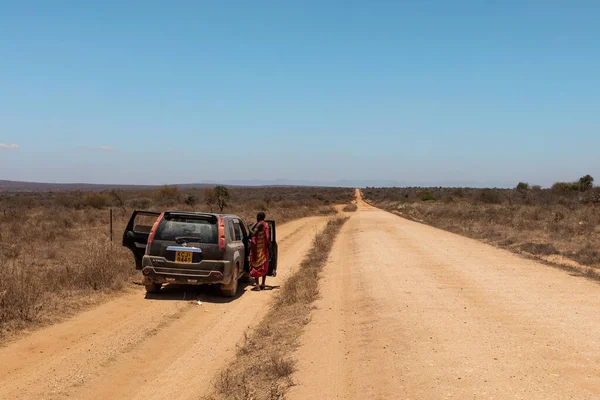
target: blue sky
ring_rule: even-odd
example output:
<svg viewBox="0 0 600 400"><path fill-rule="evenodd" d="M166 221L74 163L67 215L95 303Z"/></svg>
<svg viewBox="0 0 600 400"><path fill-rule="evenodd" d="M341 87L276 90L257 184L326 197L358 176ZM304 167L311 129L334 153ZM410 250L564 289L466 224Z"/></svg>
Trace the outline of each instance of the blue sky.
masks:
<svg viewBox="0 0 600 400"><path fill-rule="evenodd" d="M124 183L157 184L249 179L364 180L393 180L414 184L448 184L467 181L483 185L513 185L521 180L547 185L557 180L575 179L589 172L600 180L600 2L596 1L371 1L204 1L0 2L0 179L59 182Z"/></svg>

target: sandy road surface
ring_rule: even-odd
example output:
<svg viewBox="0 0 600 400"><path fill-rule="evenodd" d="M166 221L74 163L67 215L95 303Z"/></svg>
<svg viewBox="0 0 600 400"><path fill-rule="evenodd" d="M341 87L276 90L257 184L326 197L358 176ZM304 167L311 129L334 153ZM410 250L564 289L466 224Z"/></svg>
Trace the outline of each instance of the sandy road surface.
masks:
<svg viewBox="0 0 600 400"><path fill-rule="evenodd" d="M333 249L321 283L322 298L302 339L302 345L297 354L300 360L295 379L299 384L289 392L293 399L600 399L600 284L536 263L476 241L403 219L360 203L360 209L343 228Z"/></svg>
<svg viewBox="0 0 600 400"><path fill-rule="evenodd" d="M38 331L27 337L0 349L0 399L58 399L67 398L84 399L99 398L122 399L197 399L209 389L214 373L220 370L234 353L236 344L241 338L247 327L260 320L274 291L252 292L248 286L237 299L225 299L205 289L197 290L193 288L169 290L153 299L145 299L141 288L59 324ZM314 236L326 223L326 217L313 217L291 222L278 227L279 259L278 278L268 278L267 285L278 285L300 263ZM200 306L193 300L199 297L204 303Z"/></svg>

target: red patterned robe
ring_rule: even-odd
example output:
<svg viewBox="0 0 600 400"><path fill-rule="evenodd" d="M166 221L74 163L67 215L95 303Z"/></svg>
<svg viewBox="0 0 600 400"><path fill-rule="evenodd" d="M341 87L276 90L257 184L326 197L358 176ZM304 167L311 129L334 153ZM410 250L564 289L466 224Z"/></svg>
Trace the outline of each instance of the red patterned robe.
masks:
<svg viewBox="0 0 600 400"><path fill-rule="evenodd" d="M256 232L251 241L250 262L250 275L255 278L261 277L267 275L269 266L269 248L271 243L270 238L269 226L266 222L262 221L258 223L263 225L262 231Z"/></svg>

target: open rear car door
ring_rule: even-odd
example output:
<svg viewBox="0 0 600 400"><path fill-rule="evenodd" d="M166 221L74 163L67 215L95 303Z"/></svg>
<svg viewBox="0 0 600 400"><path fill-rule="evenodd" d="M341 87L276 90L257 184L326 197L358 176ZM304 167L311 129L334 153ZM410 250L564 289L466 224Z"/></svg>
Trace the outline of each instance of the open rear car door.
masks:
<svg viewBox="0 0 600 400"><path fill-rule="evenodd" d="M160 215L160 212L144 211L137 211L136 209L133 213L124 232L123 236L122 245L132 251L135 261L136 269L141 270L142 268L142 258L145 253L149 235L153 225L156 220Z"/></svg>
<svg viewBox="0 0 600 400"><path fill-rule="evenodd" d="M271 245L269 251L270 259L268 272L267 276L276 276L277 264L278 254L278 250L276 230L276 224L274 220L267 220L265 221L268 225L271 238Z"/></svg>

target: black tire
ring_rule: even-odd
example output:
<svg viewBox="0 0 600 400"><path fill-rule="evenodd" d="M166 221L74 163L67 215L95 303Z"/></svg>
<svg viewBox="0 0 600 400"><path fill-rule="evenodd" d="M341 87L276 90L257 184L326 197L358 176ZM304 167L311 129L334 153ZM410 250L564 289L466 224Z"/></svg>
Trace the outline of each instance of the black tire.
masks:
<svg viewBox="0 0 600 400"><path fill-rule="evenodd" d="M230 283L225 285L221 285L221 292L223 296L229 297L233 297L237 294L238 286L239 273L238 272L238 267L236 266L233 271L233 275Z"/></svg>
<svg viewBox="0 0 600 400"><path fill-rule="evenodd" d="M148 293L159 293L162 286L162 284L158 283L147 283L144 285L146 289L147 294Z"/></svg>

